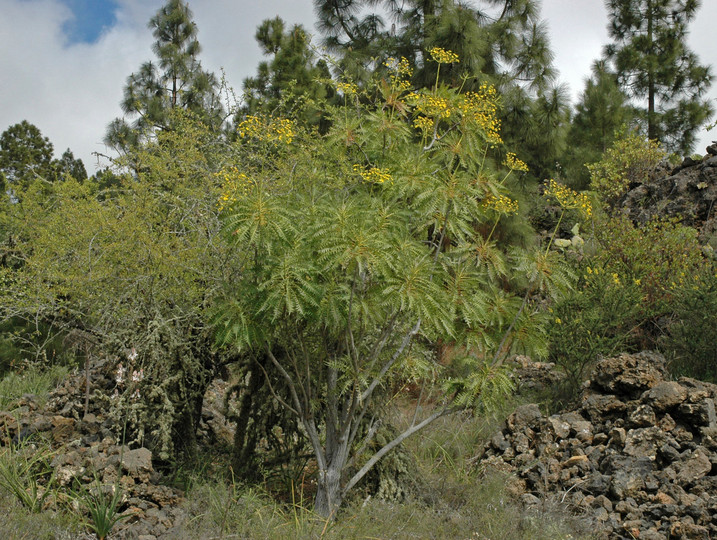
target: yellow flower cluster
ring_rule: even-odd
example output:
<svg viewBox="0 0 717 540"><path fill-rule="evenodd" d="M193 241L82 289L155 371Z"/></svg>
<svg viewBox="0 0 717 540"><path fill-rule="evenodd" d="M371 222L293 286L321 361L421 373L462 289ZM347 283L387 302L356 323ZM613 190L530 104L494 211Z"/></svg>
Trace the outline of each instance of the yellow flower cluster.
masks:
<svg viewBox="0 0 717 540"><path fill-rule="evenodd" d="M346 82L337 82L336 87L337 91L341 92L346 96L354 95L358 93L358 88L355 84Z"/></svg>
<svg viewBox="0 0 717 540"><path fill-rule="evenodd" d="M517 158L516 153L508 152L505 160L503 164L513 171L521 171L526 172L529 170L527 164L521 160Z"/></svg>
<svg viewBox="0 0 717 540"><path fill-rule="evenodd" d="M422 131L426 134L432 131L434 127L434 120L425 116L419 116L414 120L413 125L416 128Z"/></svg>
<svg viewBox="0 0 717 540"><path fill-rule="evenodd" d="M482 85L478 90L461 95L450 101L447 98L425 93L411 92L405 98L406 103L415 107L415 112L423 116L418 116L414 122L414 127L426 131L433 129L434 123L454 117L462 118L476 124L478 129L482 131L489 145L493 146L503 143L500 134L500 121L498 117L498 96L494 86ZM511 153L507 159L510 166L517 170L527 170L527 165ZM471 126L466 128L473 129L475 125Z"/></svg>
<svg viewBox="0 0 717 540"><path fill-rule="evenodd" d="M429 52L432 60L440 64L444 64L459 63L459 57L456 53L439 47L435 47L429 50Z"/></svg>
<svg viewBox="0 0 717 540"><path fill-rule="evenodd" d="M426 94L420 94L413 92L406 97L407 101L415 106L417 111L425 116L434 118L439 120L443 118L449 118L452 111L448 100L444 98Z"/></svg>
<svg viewBox="0 0 717 540"><path fill-rule="evenodd" d="M588 218L592 216L592 206L588 197L556 182L554 179L550 179L544 193L546 197L551 197L555 198L563 209L575 209Z"/></svg>
<svg viewBox="0 0 717 540"><path fill-rule="evenodd" d="M247 193L251 185L251 181L246 174L242 173L235 167L231 167L216 174L222 181L222 193L217 203L217 207L220 212L236 201L239 196Z"/></svg>
<svg viewBox="0 0 717 540"><path fill-rule="evenodd" d="M498 95L495 87L484 84L475 91L464 94L462 102L459 107L465 117L471 117L483 130L489 143L495 145L503 143L499 132L501 126L500 121L497 116L498 110Z"/></svg>
<svg viewBox="0 0 717 540"><path fill-rule="evenodd" d="M237 130L241 138L254 138L261 141L276 143L290 144L295 136L295 129L294 124L291 120L282 118L265 118L254 115L248 115L239 125Z"/></svg>
<svg viewBox="0 0 717 540"><path fill-rule="evenodd" d="M411 77L413 73L413 70L410 65L408 60L402 56L400 61L392 57L390 57L382 64L397 75L400 76Z"/></svg>
<svg viewBox="0 0 717 540"><path fill-rule="evenodd" d="M379 183L392 182L393 179L388 169L384 169L376 167L372 167L367 169L358 164L354 164L353 167L354 172L360 175L365 181L373 183Z"/></svg>
<svg viewBox="0 0 717 540"><path fill-rule="evenodd" d="M519 207L518 202L513 200L508 197L501 195L495 196L489 194L483 202L484 206L501 214L512 214L517 213Z"/></svg>
<svg viewBox="0 0 717 540"><path fill-rule="evenodd" d="M391 87L401 92L409 90L411 87L410 78L413 74L413 70L410 65L408 60L403 56L400 61L390 56L383 65L387 67L391 72Z"/></svg>

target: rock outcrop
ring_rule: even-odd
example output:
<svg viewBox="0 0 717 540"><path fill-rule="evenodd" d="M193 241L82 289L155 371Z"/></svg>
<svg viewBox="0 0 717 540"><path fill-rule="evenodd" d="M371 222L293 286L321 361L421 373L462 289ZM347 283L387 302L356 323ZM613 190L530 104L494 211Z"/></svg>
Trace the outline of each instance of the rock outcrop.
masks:
<svg viewBox="0 0 717 540"><path fill-rule="evenodd" d="M632 539L717 538L717 416L715 412L717 386L688 378L671 381L666 379L664 358L660 354L646 352L601 360L583 392L580 408L546 417L535 404L521 406L508 418L504 428L493 437L483 450L480 463L484 466L515 473L513 489L527 505L539 504L543 499L555 498L593 517L606 537Z"/></svg>
<svg viewBox="0 0 717 540"><path fill-rule="evenodd" d="M710 244L713 249L717 249L717 245L711 245L717 243L717 142L707 148L707 154L701 161L688 157L678 166L671 170L660 167L647 183L633 185L627 194L623 196L616 206L636 223L644 224L656 216L663 218L668 217L680 218L683 224L693 227L699 231L699 239L702 244Z"/></svg>

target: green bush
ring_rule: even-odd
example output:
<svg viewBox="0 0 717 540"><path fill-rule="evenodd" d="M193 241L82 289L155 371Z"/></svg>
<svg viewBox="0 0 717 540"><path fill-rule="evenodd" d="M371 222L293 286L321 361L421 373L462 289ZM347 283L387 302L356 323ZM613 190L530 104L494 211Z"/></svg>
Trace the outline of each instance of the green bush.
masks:
<svg viewBox="0 0 717 540"><path fill-rule="evenodd" d="M592 266L584 263L577 266L582 275L573 293L565 299L557 303L553 309L553 320L549 331L551 360L563 368L566 374L568 387L578 389L588 369L600 356L609 356L626 349L630 349L636 327L640 324L640 308L641 292L634 279L629 276L608 270L605 266L600 264Z"/></svg>
<svg viewBox="0 0 717 540"><path fill-rule="evenodd" d="M682 285L675 291L675 306L673 316L666 333L662 338L661 344L666 355L671 361L671 369L675 375L689 376L717 383L717 324L715 324L715 315L717 311L717 269L713 268L707 269L690 282Z"/></svg>
<svg viewBox="0 0 717 540"><path fill-rule="evenodd" d="M591 189L599 193L602 198L610 203L626 193L631 183L643 183L648 181L650 173L665 155L657 142L647 140L634 130L626 133L620 133L611 147L604 153L603 157L599 162L587 165L591 178Z"/></svg>
<svg viewBox="0 0 717 540"><path fill-rule="evenodd" d="M553 319L549 334L551 360L563 368L567 376L566 387L574 392L587 374L587 368L601 356L655 348L661 345L675 355L675 367L684 372L690 362L708 366L710 354L715 355L708 336L714 335L709 318L715 304L708 287L709 279L700 276L710 275L708 262L702 254L695 230L673 221L653 221L642 227L637 227L624 217L609 218L601 216L595 219L592 238L587 239L584 257L575 263L576 272L581 276L573 293L553 305ZM666 320L673 320L669 338L664 336ZM706 375L706 370L695 366L691 373ZM703 316L708 317L704 322L698 319ZM694 361L687 358L691 355L695 355Z"/></svg>
<svg viewBox="0 0 717 540"><path fill-rule="evenodd" d="M10 372L4 378L0 379L0 410L6 410L14 402L26 394L32 394L38 397L40 402L44 401L49 394L60 381L66 376L69 371L68 367L60 365L56 365L44 370L41 366L30 366L22 371Z"/></svg>
<svg viewBox="0 0 717 540"><path fill-rule="evenodd" d="M670 313L681 287L703 271L706 262L697 238L697 230L684 226L675 220L654 220L642 227L637 227L625 217L618 217L597 222L595 236L599 249L594 258L605 265L606 271L627 274L639 285L642 293L642 302L643 318L653 320Z"/></svg>

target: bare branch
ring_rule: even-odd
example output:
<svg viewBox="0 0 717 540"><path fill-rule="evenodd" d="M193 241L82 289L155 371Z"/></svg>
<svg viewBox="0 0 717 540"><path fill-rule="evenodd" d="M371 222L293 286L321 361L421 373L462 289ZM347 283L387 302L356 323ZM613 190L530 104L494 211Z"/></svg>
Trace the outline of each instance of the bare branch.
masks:
<svg viewBox="0 0 717 540"><path fill-rule="evenodd" d="M257 361L258 365L264 374L268 387L273 397L280 403L288 410L297 415L297 417L302 418L302 415L296 409L292 407L282 398L276 393L271 382L268 374L263 366Z"/></svg>
<svg viewBox="0 0 717 540"><path fill-rule="evenodd" d="M304 419L308 412L307 410L302 410L302 406L293 380L284 368L278 361L268 346L266 348L267 354L272 362L286 381L295 404L296 409L289 407L294 413L301 418ZM287 408L288 404L286 404ZM302 411L302 413L298 412Z"/></svg>
<svg viewBox="0 0 717 540"><path fill-rule="evenodd" d="M346 493L357 484L374 465L385 455L411 435L421 430L440 417L455 413L463 409L459 407L452 407L439 410L418 424L412 425L402 433L388 443L372 456L367 462L349 481L343 489L343 492Z"/></svg>
<svg viewBox="0 0 717 540"><path fill-rule="evenodd" d="M385 364L369 386L361 395L361 401L366 403L387 372L396 362L410 343L413 337L420 331L421 322L420 318L415 325L408 331L399 347Z"/></svg>

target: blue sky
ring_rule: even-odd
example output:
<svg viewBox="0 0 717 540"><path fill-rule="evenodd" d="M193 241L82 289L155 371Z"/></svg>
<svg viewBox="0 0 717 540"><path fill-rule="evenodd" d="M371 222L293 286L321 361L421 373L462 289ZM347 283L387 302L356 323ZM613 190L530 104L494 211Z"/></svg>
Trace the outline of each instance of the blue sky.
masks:
<svg viewBox="0 0 717 540"><path fill-rule="evenodd" d="M72 12L72 17L65 22L62 27L63 31L67 37L69 44L82 43L90 44L96 42L104 30L110 28L116 21L117 2L113 0L61 0Z"/></svg>
<svg viewBox="0 0 717 540"><path fill-rule="evenodd" d="M23 120L33 123L51 140L58 156L67 148L83 160L90 175L105 163L93 153L111 153L102 142L108 124L122 113L120 104L127 77L145 62L154 58L151 49L153 38L147 22L167 0L0 0L0 132ZM244 78L256 75L257 65L263 58L254 36L257 26L265 19L280 16L289 24L302 24L309 32L316 33L313 0L189 0L202 48L200 58L204 67L220 76L224 74L229 85L240 96ZM541 14L548 26L559 82L567 85L574 101L582 90L593 61L599 58L607 41L607 17L603 0L542 0ZM717 0L703 0L701 9L690 27L690 44L702 62L713 66L713 73L717 76L717 51L714 38L714 23L717 19ZM712 139L717 139L717 128L701 134L695 151L702 152ZM708 97L717 105L717 79Z"/></svg>

